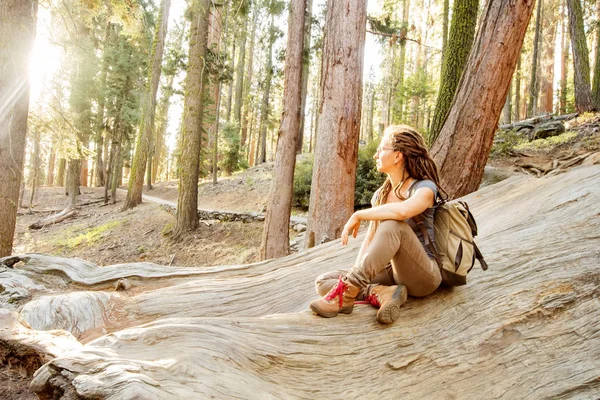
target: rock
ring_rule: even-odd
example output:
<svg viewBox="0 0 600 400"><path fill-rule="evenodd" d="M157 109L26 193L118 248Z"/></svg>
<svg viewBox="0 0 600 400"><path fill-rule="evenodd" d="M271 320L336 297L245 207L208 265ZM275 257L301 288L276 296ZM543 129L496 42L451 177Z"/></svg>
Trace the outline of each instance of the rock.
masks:
<svg viewBox="0 0 600 400"><path fill-rule="evenodd" d="M307 227L303 224L298 224L294 226L294 230L297 232L305 232Z"/></svg>
<svg viewBox="0 0 600 400"><path fill-rule="evenodd" d="M551 122L544 123L538 126L533 130L529 134L529 140L532 141L536 139L542 139L550 137L559 135L565 132L565 128L564 124L560 121L549 121Z"/></svg>
<svg viewBox="0 0 600 400"><path fill-rule="evenodd" d="M484 173L481 184L480 183L480 188L491 185L506 179L513 175L506 170L490 166L485 166Z"/></svg>

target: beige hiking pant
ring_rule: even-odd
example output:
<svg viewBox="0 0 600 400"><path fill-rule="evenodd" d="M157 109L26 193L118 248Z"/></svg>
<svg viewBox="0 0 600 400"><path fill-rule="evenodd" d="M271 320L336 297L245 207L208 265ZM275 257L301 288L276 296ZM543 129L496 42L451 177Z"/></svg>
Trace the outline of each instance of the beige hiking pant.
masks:
<svg viewBox="0 0 600 400"><path fill-rule="evenodd" d="M435 261L429 258L417 236L405 221L387 220L381 222L367 250L350 270L337 270L326 273L318 277L316 281L316 288L319 295L324 296L337 283L340 276L347 276L351 283L361 288L358 298L360 300L369 295L372 288L378 284L387 285L387 286L401 284L406 285L409 295L417 297L427 296L436 290L441 282L441 273Z"/></svg>

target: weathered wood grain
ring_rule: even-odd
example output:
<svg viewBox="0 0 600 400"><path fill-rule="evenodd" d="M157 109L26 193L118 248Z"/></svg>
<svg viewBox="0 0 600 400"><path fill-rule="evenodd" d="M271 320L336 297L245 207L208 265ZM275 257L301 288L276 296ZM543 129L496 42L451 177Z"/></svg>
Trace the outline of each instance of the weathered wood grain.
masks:
<svg viewBox="0 0 600 400"><path fill-rule="evenodd" d="M480 237L477 241L490 267L487 273L475 268L466 287L443 289L424 299L409 299L398 322L388 327L376 323L374 307L358 305L352 314L330 319L320 318L307 311L307 303L314 298L313 280L320 272L350 266L358 250L359 239L346 248L332 242L285 258L250 265L203 268L163 267L145 263L98 267L80 260L69 260L40 255L27 255L21 262L0 270L5 299L19 287L26 288L30 296L14 298L11 305L50 344L55 333L38 329L67 329L87 344L60 354L37 371L31 385L41 398L49 398L56 389L66 398L147 399L212 398L362 398L521 399L597 398L600 388L600 166L593 165L538 179L517 175L465 197L478 219ZM116 281L127 277L133 288L114 293ZM11 265L16 259L1 259L3 263Z"/></svg>

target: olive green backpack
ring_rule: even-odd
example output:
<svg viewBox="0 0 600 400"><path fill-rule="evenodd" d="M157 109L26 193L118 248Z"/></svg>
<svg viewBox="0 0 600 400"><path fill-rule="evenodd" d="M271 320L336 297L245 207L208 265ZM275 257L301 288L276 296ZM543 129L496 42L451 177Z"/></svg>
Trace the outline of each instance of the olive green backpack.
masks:
<svg viewBox="0 0 600 400"><path fill-rule="evenodd" d="M476 259L480 262L482 269L487 270L488 266L473 239L477 234L477 224L466 202L459 201L448 203L442 202L436 206L434 217L434 226L435 244L434 246L423 223L423 216L412 217L421 230L426 244L433 253L441 271L443 284L450 286L465 285L467 275L473 267Z"/></svg>

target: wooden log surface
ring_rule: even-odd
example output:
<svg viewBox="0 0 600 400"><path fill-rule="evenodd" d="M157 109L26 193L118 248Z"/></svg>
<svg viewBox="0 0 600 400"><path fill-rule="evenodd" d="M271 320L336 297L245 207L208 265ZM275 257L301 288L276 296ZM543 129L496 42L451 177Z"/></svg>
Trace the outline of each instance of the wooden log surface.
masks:
<svg viewBox="0 0 600 400"><path fill-rule="evenodd" d="M475 267L466 287L440 289L425 299L412 298L403 306L400 320L388 327L375 322L375 308L358 304L352 314L325 320L307 311L308 302L315 298L313 282L318 273L351 266L363 235L344 248L336 241L284 258L249 265L181 268L138 263L99 267L85 261L32 254L1 259L0 276L2 312L17 314L30 335L44 335L43 344L69 350L50 356L42 351L47 362L33 376L32 387L41 398L51 398L52 393L63 393L64 398L112 399L149 398L308 398L458 398L462 399L565 398L595 398L600 391L600 273L599 266L600 230L600 165L591 165L536 179L521 174L482 189L466 197L480 227L477 242L490 267L486 273ZM0 319L1 349L9 339L21 343L20 336L10 336L10 323ZM62 345L65 330L72 333L83 345ZM115 292L116 283L127 278L129 290Z"/></svg>

